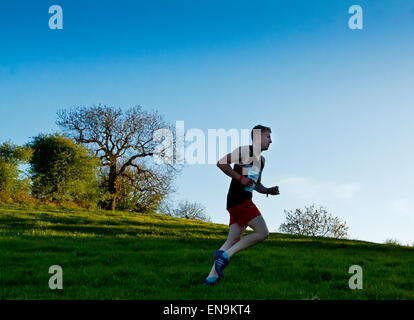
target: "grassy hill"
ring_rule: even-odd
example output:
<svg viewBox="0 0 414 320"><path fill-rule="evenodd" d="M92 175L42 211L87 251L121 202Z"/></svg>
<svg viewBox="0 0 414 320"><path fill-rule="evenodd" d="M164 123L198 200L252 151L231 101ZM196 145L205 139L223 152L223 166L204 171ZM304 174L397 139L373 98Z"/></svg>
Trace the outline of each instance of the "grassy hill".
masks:
<svg viewBox="0 0 414 320"><path fill-rule="evenodd" d="M21 205L0 205L0 299L311 299L316 296L321 299L414 299L414 249L410 248L357 241L292 236L274 233L264 242L234 255L226 271L224 280L212 287L201 286L213 263L213 250L219 248L226 238L228 227L224 225L192 221L153 214L146 215L124 212L115 212L26 207ZM350 265L360 265L363 269L363 290L349 290L348 281L352 274L347 274ZM48 272L50 265L60 265L63 269L63 290L49 290L48 279L53 275Z"/></svg>

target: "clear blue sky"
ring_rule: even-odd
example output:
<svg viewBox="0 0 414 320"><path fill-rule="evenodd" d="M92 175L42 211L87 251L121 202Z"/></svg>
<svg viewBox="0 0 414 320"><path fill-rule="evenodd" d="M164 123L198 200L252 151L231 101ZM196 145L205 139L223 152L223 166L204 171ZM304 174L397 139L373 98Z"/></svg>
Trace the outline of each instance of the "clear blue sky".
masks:
<svg viewBox="0 0 414 320"><path fill-rule="evenodd" d="M394 237L405 243L413 244L414 208L414 89L414 0L263 1L89 1L32 1L1 1L0 9L0 140L23 144L36 134L56 131L56 110L63 108L100 103L125 108L138 104L149 110L158 109L171 123L183 119L186 129L199 128L207 134L208 129L250 128L259 123L272 127L274 144L263 154L267 160L262 179L264 186L280 185L281 196L269 198L255 192L253 199L268 223L270 231L274 232L284 220L284 211L315 204L322 205L349 225L351 238L380 242ZM179 190L175 200L186 199L203 203L214 222L228 224L228 214L224 206L230 180L212 164L186 166L176 183ZM50 30L48 8L56 3L63 8L63 30ZM363 8L363 30L350 30L348 8L355 3Z"/></svg>

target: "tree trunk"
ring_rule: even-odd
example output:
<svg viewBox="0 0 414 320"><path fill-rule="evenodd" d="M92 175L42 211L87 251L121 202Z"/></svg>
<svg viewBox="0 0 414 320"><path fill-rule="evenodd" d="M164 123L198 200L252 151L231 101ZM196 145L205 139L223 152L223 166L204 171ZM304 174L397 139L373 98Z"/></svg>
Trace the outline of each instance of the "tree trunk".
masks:
<svg viewBox="0 0 414 320"><path fill-rule="evenodd" d="M114 211L115 211L116 207L116 194L114 194L112 199L111 202L111 210Z"/></svg>
<svg viewBox="0 0 414 320"><path fill-rule="evenodd" d="M108 190L112 196L112 198L109 204L108 205L107 209L110 210L114 211L116 207L116 200L117 196L116 183L117 175L116 168L115 166L111 166L110 168L108 186Z"/></svg>

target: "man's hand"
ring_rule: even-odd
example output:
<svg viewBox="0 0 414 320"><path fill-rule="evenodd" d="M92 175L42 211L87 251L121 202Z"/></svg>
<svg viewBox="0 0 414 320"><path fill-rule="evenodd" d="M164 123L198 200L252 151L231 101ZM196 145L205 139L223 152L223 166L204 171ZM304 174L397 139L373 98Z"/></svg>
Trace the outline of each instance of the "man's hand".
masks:
<svg viewBox="0 0 414 320"><path fill-rule="evenodd" d="M273 195L277 195L281 194L279 192L279 187L277 186L273 186L275 187L268 188L267 193Z"/></svg>

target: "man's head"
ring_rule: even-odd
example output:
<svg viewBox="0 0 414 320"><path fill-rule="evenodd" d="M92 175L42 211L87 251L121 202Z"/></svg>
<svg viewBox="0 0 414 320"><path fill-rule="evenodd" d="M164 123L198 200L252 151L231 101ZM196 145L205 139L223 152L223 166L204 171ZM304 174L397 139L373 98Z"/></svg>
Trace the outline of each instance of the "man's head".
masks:
<svg viewBox="0 0 414 320"><path fill-rule="evenodd" d="M251 134L252 139L254 146L257 142L258 145L260 142L260 146L261 150L267 150L272 142L270 134L271 134L271 129L268 127L260 125L257 125L252 129Z"/></svg>

